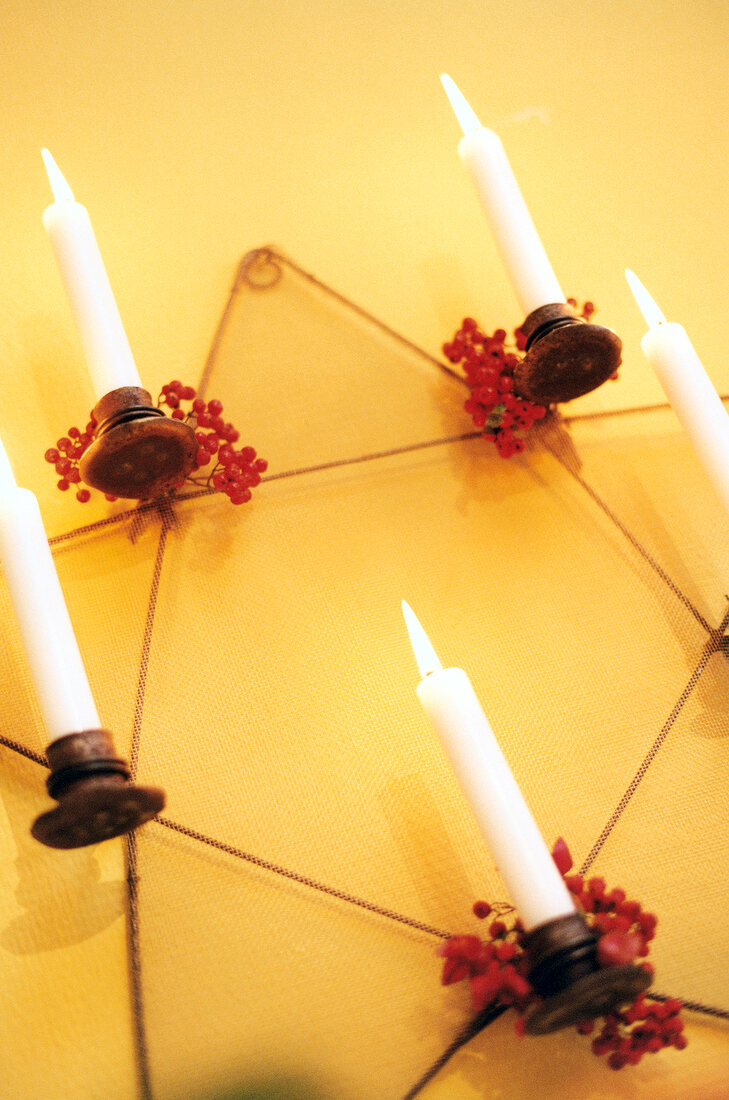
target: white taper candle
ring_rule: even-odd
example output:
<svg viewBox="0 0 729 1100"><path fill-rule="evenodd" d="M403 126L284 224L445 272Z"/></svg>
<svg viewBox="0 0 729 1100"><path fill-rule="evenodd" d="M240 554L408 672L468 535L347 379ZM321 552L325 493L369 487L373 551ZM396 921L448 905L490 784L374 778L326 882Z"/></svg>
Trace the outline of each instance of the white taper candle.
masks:
<svg viewBox="0 0 729 1100"><path fill-rule="evenodd" d="M36 498L30 491L17 486L4 448L0 440L0 560L24 645L49 742L73 732L99 728L99 719L58 578Z"/></svg>
<svg viewBox="0 0 729 1100"><path fill-rule="evenodd" d="M72 191L49 152L45 148L42 152L55 200L43 213L43 224L49 237L77 326L97 399L116 388L142 386L86 208L75 200Z"/></svg>
<svg viewBox="0 0 729 1100"><path fill-rule="evenodd" d="M509 162L501 140L495 132L482 126L478 118L451 78L443 73L441 80L464 133L458 147L459 156L471 173L477 193L494 235L496 244L521 307L526 315L546 304L564 302L565 298L540 239Z"/></svg>
<svg viewBox="0 0 729 1100"><path fill-rule="evenodd" d="M650 363L677 417L690 439L697 456L725 509L729 512L729 415L705 370L684 328L675 322L668 322L646 289L632 271L626 271L626 277L646 321L650 327L641 342L642 350Z"/></svg>
<svg viewBox="0 0 729 1100"><path fill-rule="evenodd" d="M526 930L575 912L574 903L531 814L465 672L458 668L443 669L424 631L409 606L403 602L403 611L422 679L416 692L427 716L438 736Z"/></svg>

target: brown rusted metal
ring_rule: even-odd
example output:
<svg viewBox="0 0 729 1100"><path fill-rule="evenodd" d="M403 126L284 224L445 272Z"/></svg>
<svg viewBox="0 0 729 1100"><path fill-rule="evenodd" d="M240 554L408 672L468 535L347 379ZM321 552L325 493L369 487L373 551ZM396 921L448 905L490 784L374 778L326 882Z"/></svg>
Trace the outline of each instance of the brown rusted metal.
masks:
<svg viewBox="0 0 729 1100"><path fill-rule="evenodd" d="M526 1018L526 1031L531 1034L544 1034L604 1015L632 1001L651 984L651 975L640 966L631 965L600 967L597 958L597 939L579 912L547 922L524 935L524 946L530 962L529 981L544 999Z"/></svg>
<svg viewBox="0 0 729 1100"><path fill-rule="evenodd" d="M108 731L99 729L70 734L51 743L45 751L52 771L47 781L48 791L58 802L58 806L38 816L31 829L32 835L46 846L65 849L87 846L133 830L159 813L165 804L164 792L157 788L135 786L129 782L129 769L125 761L116 755L112 739Z"/></svg>
<svg viewBox="0 0 729 1100"><path fill-rule="evenodd" d="M197 445L193 429L189 425L166 416L152 405L151 395L146 390L136 387L123 387L112 391L100 399L91 414L97 425L95 438L79 461L79 468L83 482L115 497L134 499L151 499L164 495L181 483L194 466Z"/></svg>
<svg viewBox="0 0 729 1100"><path fill-rule="evenodd" d="M568 303L551 303L538 308L528 315L521 327L527 339L526 355L514 369L514 385L517 393L536 403L546 405L569 401L600 386L614 374L621 362L622 343L617 335L607 327L585 322Z"/></svg>

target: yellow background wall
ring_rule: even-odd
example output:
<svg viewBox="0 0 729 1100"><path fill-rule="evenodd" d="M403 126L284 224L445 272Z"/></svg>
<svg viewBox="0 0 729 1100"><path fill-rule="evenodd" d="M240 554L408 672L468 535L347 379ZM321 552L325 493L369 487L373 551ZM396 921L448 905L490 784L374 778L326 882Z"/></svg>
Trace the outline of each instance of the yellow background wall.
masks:
<svg viewBox="0 0 729 1100"><path fill-rule="evenodd" d="M664 399L638 347L644 326L623 277L624 266L635 269L669 317L685 324L718 389L729 390L723 298L729 275L729 132L727 51L729 8L722 0L623 0L561 4L523 0L393 0L287 0L118 0L114 5L77 0L4 1L0 42L0 311L0 375L4 382L0 432L22 482L39 495L50 535L69 528L69 502L52 491L42 451L93 402L80 345L40 219L50 195L39 149L47 145L92 219L141 376L153 393L164 380L198 376L240 257L251 247L271 243L434 355L465 314L475 314L487 328L512 327L522 320L456 148L460 132L437 77L449 71L484 122L499 131L564 292L596 301L599 320L620 332L625 346L621 380L578 402L583 410L640 406ZM30 897L37 909L56 905L65 929L79 917L65 886L40 887L38 867L52 868L53 853L38 853L21 827L37 774L29 764L4 755L0 897L11 899L8 910L0 1062L19 1100L33 1100L50 1086L28 1020L44 1035L43 1054L66 1082L69 1100L82 1097L76 1039L87 1018L74 1018L74 982L99 989L92 1011L118 1039L111 1087L106 1079L98 1097L134 1096L119 845L73 856L73 873L101 884L95 916L84 918L79 960L72 943L35 955L31 968L11 927ZM709 1075L706 1096L719 1097L729 1056L710 1030L699 1026L694 1050ZM465 1071L461 1083L434 1086L433 1097L479 1096ZM612 1089L603 1073L591 1097L638 1096L627 1078ZM29 993L36 970L55 999L37 1004ZM675 1058L682 1096L691 1097L690 1063ZM575 1074L584 1052L573 1043L558 1065ZM653 1084L654 1096L673 1096L674 1078ZM108 1049L92 1045L86 1056L108 1066ZM98 671L97 676L114 696L113 674ZM149 569L152 549L128 569ZM11 1026L15 1010L24 1024L18 1037ZM4 674L14 676L13 655L7 654ZM88 654L101 669L105 653Z"/></svg>

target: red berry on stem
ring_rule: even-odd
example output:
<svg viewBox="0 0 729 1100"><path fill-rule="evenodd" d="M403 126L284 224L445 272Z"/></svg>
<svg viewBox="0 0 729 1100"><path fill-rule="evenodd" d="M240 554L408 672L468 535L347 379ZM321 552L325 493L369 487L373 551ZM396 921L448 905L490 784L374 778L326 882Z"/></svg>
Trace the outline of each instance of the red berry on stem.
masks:
<svg viewBox="0 0 729 1100"><path fill-rule="evenodd" d="M558 837L554 845L552 851L552 857L558 869L562 875L566 875L571 869L573 865L573 861L568 847L563 837Z"/></svg>
<svg viewBox="0 0 729 1100"><path fill-rule="evenodd" d="M511 941L506 941L499 944L496 952L498 960L505 962L509 962L517 956L518 952L517 946Z"/></svg>
<svg viewBox="0 0 729 1100"><path fill-rule="evenodd" d="M608 931L598 939L597 948L598 961L602 967L626 965L632 963L638 955L641 945L641 937L636 933L617 931Z"/></svg>
<svg viewBox="0 0 729 1100"><path fill-rule="evenodd" d="M447 985L454 984L470 977L470 968L468 964L457 958L448 958L444 963L441 978L441 985Z"/></svg>

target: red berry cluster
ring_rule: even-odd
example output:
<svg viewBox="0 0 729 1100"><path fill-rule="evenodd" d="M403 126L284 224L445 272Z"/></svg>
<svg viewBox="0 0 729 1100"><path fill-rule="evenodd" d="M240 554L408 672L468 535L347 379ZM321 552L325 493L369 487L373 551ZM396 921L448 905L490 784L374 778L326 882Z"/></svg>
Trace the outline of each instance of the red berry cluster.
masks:
<svg viewBox="0 0 729 1100"><path fill-rule="evenodd" d="M239 432L222 418L223 404L214 399L207 402L197 397L194 389L176 380L162 387L157 407L165 405L171 410L171 417L190 424L194 429L198 447L195 460L194 472L210 464L215 456L217 462L204 480L190 476L188 480L197 485L202 484L225 493L234 504L244 503L251 499L251 490L260 483L262 475L267 468L267 462L257 457L255 449L247 445L237 450L233 446L239 439ZM45 460L53 466L59 477L57 487L65 492L73 485L81 485L79 461L95 437L96 424L91 418L83 432L75 427L69 428L67 435L58 440L55 448L49 448L45 453ZM87 487L79 487L75 497L83 504L92 497ZM115 501L114 496L105 493L106 500ZM188 409L183 409L183 403L188 403Z"/></svg>
<svg viewBox="0 0 729 1100"><path fill-rule="evenodd" d="M438 950L438 954L445 959L442 975L442 984L447 985L468 979L474 1011L479 1012L488 1005L495 1002L515 1007L521 1014L537 998L526 977L527 959L518 939L523 928L518 920L509 928L504 921L496 919L489 926L489 941L470 935L450 937ZM493 912L487 902L478 901L473 908L474 914L483 920Z"/></svg>
<svg viewBox="0 0 729 1100"><path fill-rule="evenodd" d="M466 979L469 983L474 1011L478 1012L491 1003L514 1006L520 1014L515 1027L519 1035L524 1033L525 1010L539 999L528 981L528 961L523 945L523 929L518 919L509 927L499 918L489 925L489 941L470 935L450 937L437 951L445 960L441 982L446 985ZM602 878L567 874L573 865L566 843L560 838L553 847L553 858L575 900L584 913L588 924L598 936L597 954L600 967L626 965L649 954L648 942L654 938L657 920L654 914L643 911L638 902L627 899L624 891L618 888L608 891ZM592 1042L592 1051L598 1055L608 1054L608 1064L615 1069L637 1064L645 1053L654 1053L669 1045L682 1050L687 1044L680 1013L682 1005L678 1000L650 1001L641 993L629 1008L604 1016L601 1029ZM495 912L487 902L477 901L472 909L481 920ZM587 1036L595 1031L595 1020L576 1025L578 1032ZM642 961L641 966L652 972L651 964Z"/></svg>
<svg viewBox="0 0 729 1100"><path fill-rule="evenodd" d="M207 402L197 396L193 388L175 380L161 388L158 406L166 405L172 409L171 417L192 424L198 445L195 470L208 466L215 456L216 462L204 481L192 476L189 480L196 484L203 484L226 494L233 504L243 504L251 499L251 490L259 484L268 464L266 460L258 458L254 447L246 446L236 450L233 445L239 440L239 433L232 424L222 420L223 404L215 398ZM183 402L192 403L186 412L182 406Z"/></svg>
<svg viewBox="0 0 729 1100"><path fill-rule="evenodd" d="M68 491L72 485L80 486L81 480L79 461L93 440L96 426L92 418L83 431L76 427L69 428L67 435L58 440L55 447L45 450L45 460L52 465L59 476L57 486L60 491ZM78 502L85 503L92 497L90 491L84 487L79 487L76 492ZM107 500L114 501L115 497L107 495Z"/></svg>
<svg viewBox="0 0 729 1100"><path fill-rule="evenodd" d="M525 444L522 433L528 431L535 421L545 416L546 408L519 396L514 392L513 371L520 358L514 351L507 351L507 335L504 329L497 329L490 337L484 333L473 318L466 317L452 341L443 345L443 352L453 364L462 363L470 393L463 407L471 416L476 427L482 430L484 438L492 440L501 457L507 458L524 450ZM515 348L523 347L523 338L517 329Z"/></svg>
<svg viewBox="0 0 729 1100"><path fill-rule="evenodd" d="M645 994L641 994L628 1009L604 1016L602 1027L592 1040L592 1051L599 1056L608 1055L607 1062L610 1067L617 1070L627 1065L637 1065L644 1054L657 1052L671 1046L681 1051L689 1043L684 1033L684 1023L680 1016L682 1005L678 999L670 998L663 1002L647 1000ZM594 1034L595 1021L589 1021L577 1026L578 1032L585 1035Z"/></svg>
<svg viewBox="0 0 729 1100"><path fill-rule="evenodd" d="M484 438L492 440L501 456L507 458L525 449L524 435L535 422L546 415L546 407L519 396L514 390L513 371L521 359L517 353L525 351L526 339L520 329L514 330L514 343L507 346L507 332L499 328L490 336L486 335L472 317L466 317L450 342L444 344L442 350L451 363L463 365L466 381L471 393L464 405L465 410L470 414L476 427L482 430ZM596 308L591 302L585 302L580 315L588 322ZM576 300L568 299L569 304L576 308Z"/></svg>
<svg viewBox="0 0 729 1100"><path fill-rule="evenodd" d="M648 942L654 938L657 919L653 913L644 912L637 901L628 900L624 890L617 888L607 891L605 881L597 876L586 880L580 875L570 875L572 860L566 844L560 837L553 849L553 857L558 868L565 879L565 883L586 916L591 927L598 936L598 960L601 966L622 965L632 963L637 957L644 958L649 954Z"/></svg>

